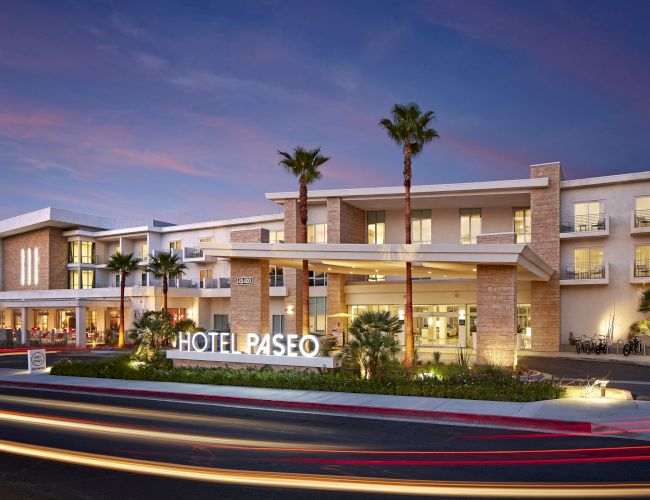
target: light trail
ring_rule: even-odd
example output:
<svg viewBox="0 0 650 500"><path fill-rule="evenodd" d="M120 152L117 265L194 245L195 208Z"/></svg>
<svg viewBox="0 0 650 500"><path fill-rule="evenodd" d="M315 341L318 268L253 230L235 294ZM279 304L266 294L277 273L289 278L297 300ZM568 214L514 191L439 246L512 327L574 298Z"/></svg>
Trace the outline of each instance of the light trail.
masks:
<svg viewBox="0 0 650 500"><path fill-rule="evenodd" d="M0 441L0 452L34 458L51 460L75 465L180 479L237 485L335 491L339 492L408 495L440 495L466 497L492 497L567 498L642 497L650 495L650 485L641 483L511 483L430 481L309 474L299 474L210 468L158 462L79 452L4 441Z"/></svg>

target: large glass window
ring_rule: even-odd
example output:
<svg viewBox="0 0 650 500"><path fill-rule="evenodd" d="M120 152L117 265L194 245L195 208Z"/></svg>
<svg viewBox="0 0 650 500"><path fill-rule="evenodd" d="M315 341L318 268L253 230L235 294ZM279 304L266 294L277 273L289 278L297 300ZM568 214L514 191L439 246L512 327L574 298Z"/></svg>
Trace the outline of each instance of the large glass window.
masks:
<svg viewBox="0 0 650 500"><path fill-rule="evenodd" d="M326 328L326 297L309 297L309 332L324 332Z"/></svg>
<svg viewBox="0 0 650 500"><path fill-rule="evenodd" d="M602 202L600 201L589 201L585 202L579 202L574 204L574 231L591 231L599 229L602 223L604 225Z"/></svg>
<svg viewBox="0 0 650 500"><path fill-rule="evenodd" d="M427 244L431 244L431 210L411 210L411 237L412 243Z"/></svg>
<svg viewBox="0 0 650 500"><path fill-rule="evenodd" d="M68 289L79 289L80 287L80 271L77 269L70 269L72 270L68 270Z"/></svg>
<svg viewBox="0 0 650 500"><path fill-rule="evenodd" d="M481 232L481 209L460 209L460 244L477 244L477 237Z"/></svg>
<svg viewBox="0 0 650 500"><path fill-rule="evenodd" d="M530 328L531 324L531 304L517 304L517 331L520 336L520 349L531 349L531 332Z"/></svg>
<svg viewBox="0 0 650 500"><path fill-rule="evenodd" d="M44 310L35 310L35 326L39 331L43 331L45 332L49 330L49 325L48 327L49 320L49 316L48 311Z"/></svg>
<svg viewBox="0 0 650 500"><path fill-rule="evenodd" d="M213 320L214 318L214 330L221 332L230 332L229 323L229 318L227 314L215 314Z"/></svg>
<svg viewBox="0 0 650 500"><path fill-rule="evenodd" d="M269 268L270 279L269 282L269 286L274 287L279 287L284 286L283 275L283 268L275 265L270 265Z"/></svg>
<svg viewBox="0 0 650 500"><path fill-rule="evenodd" d="M85 264L91 264L95 263L95 242L83 241L81 243L81 262Z"/></svg>
<svg viewBox="0 0 650 500"><path fill-rule="evenodd" d="M516 239L517 243L529 243L531 240L531 208L515 208L513 211L513 219L514 231L516 235Z"/></svg>
<svg viewBox="0 0 650 500"><path fill-rule="evenodd" d="M180 240L174 240L169 242L169 247L170 251L177 250L181 250L182 248L182 241Z"/></svg>
<svg viewBox="0 0 650 500"><path fill-rule="evenodd" d="M168 311L171 316L172 324L174 324L178 321L179 321L183 320L187 318L186 312L186 308L168 308Z"/></svg>
<svg viewBox="0 0 650 500"><path fill-rule="evenodd" d="M315 224L311 225L308 225L307 230L308 230L307 239L308 243L327 243L327 224Z"/></svg>
<svg viewBox="0 0 650 500"><path fill-rule="evenodd" d="M199 274L199 284L200 288L208 288L213 278L213 270L211 269L200 269Z"/></svg>
<svg viewBox="0 0 650 500"><path fill-rule="evenodd" d="M650 226L650 196L640 196L635 198L635 227L646 227Z"/></svg>
<svg viewBox="0 0 650 500"><path fill-rule="evenodd" d="M68 241L68 263L80 263L80 241Z"/></svg>
<svg viewBox="0 0 650 500"><path fill-rule="evenodd" d="M270 230L269 233L269 243L284 243L284 231L282 230Z"/></svg>
<svg viewBox="0 0 650 500"><path fill-rule="evenodd" d="M86 317L86 331L89 332L93 333L97 332L97 311L95 310L87 310Z"/></svg>
<svg viewBox="0 0 650 500"><path fill-rule="evenodd" d="M87 289L94 288L94 277L95 271L91 269L81 269L81 277L82 281L81 284L81 288Z"/></svg>
<svg viewBox="0 0 650 500"><path fill-rule="evenodd" d="M113 308L106 308L106 323L108 331L119 331L119 324L120 320L119 313L119 309Z"/></svg>
<svg viewBox="0 0 650 500"><path fill-rule="evenodd" d="M284 315L272 315L272 333L284 333Z"/></svg>
<svg viewBox="0 0 650 500"><path fill-rule="evenodd" d="M604 254L602 247L589 247L587 248L578 248L574 249L574 269L567 269L568 278L573 279L580 279L603 278L605 277L603 260Z"/></svg>
<svg viewBox="0 0 650 500"><path fill-rule="evenodd" d="M635 256L634 271L636 277L650 277L650 245L637 245L635 248Z"/></svg>
<svg viewBox="0 0 650 500"><path fill-rule="evenodd" d="M327 273L318 272L314 271L309 271L309 286L327 286Z"/></svg>
<svg viewBox="0 0 650 500"><path fill-rule="evenodd" d="M385 244L385 211L367 211L367 244Z"/></svg>

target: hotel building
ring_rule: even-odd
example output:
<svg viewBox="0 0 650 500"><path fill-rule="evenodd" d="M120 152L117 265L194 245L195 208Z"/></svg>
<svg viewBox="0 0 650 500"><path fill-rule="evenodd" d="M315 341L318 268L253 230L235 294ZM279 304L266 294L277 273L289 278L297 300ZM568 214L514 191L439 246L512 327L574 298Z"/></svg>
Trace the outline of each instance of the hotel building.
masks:
<svg viewBox="0 0 650 500"><path fill-rule="evenodd" d="M412 187L412 245L404 244L404 187L316 190L309 192L308 243L297 244L299 228L296 191L265 195L282 207L279 214L179 225L157 221L122 226L107 218L48 208L0 221L0 327L17 331L21 341L103 343L119 322L119 277L106 270L107 258L117 250L135 253L142 267L127 278L126 329L143 311L162 308L161 284L146 272L146 263L161 250L176 252L188 268L184 275L170 279L169 306L174 318L190 318L203 328L240 333L298 333L302 331L301 262L309 260L310 332L330 331L339 323L347 331L347 320L329 316L342 313L354 315L368 309L386 309L403 318L405 301L404 262L413 262L414 339L420 359L429 359L434 351L455 352L456 347L472 347L478 362L515 364L518 350L557 352L573 336L607 334L612 324L613 342L626 337L629 325L643 317L637 310L640 292L650 280L650 172L643 172L565 181L559 163L532 165L528 179L417 186Z"/></svg>

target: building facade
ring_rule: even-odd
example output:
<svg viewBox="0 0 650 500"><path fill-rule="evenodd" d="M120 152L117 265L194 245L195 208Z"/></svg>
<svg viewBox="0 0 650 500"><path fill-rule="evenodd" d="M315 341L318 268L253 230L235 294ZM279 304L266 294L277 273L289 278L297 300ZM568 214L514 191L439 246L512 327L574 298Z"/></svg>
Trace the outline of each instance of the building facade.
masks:
<svg viewBox="0 0 650 500"><path fill-rule="evenodd" d="M136 254L143 267L127 279L127 329L142 312L162 307L161 285L144 270L149 259L162 249L177 252L189 269L183 276L172 278L168 304L174 319L191 318L204 328L245 333L302 333L302 260L309 260L309 331L347 330L348 318L368 309L386 309L403 319L405 299L404 262L413 262L414 339L420 358L428 359L434 351L453 352L459 347L471 347L479 363L515 364L518 350L557 351L573 337L610 334L612 342L627 336L629 325L643 317L637 310L640 293L650 280L650 171L578 180L564 180L559 162L530 166L530 177L516 180L421 186L412 187L412 244L405 245L403 187L310 191L308 243L300 243L297 193L269 193L267 198L278 203L284 211L273 215L181 225L156 221L119 227L113 220L55 209L46 209L0 221L1 255L0 328L18 330L22 341L71 341L79 345L107 342L119 321L119 278L106 269L107 258L118 249Z"/></svg>

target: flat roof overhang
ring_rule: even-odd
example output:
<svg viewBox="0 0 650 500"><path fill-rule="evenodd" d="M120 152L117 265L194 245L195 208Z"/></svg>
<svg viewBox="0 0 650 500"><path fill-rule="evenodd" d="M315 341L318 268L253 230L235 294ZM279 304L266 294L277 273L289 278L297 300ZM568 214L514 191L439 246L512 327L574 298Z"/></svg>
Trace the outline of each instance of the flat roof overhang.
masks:
<svg viewBox="0 0 650 500"><path fill-rule="evenodd" d="M269 260L270 264L290 268L301 268L303 260L308 260L311 269L316 271L358 275L404 275L405 269L404 262L413 262L413 276L446 279L475 279L476 266L480 264L491 265L509 265L517 267L519 279L534 281L548 281L553 273L553 269L525 245L513 244L452 245L446 244L425 245L421 244L389 244L379 245L357 244L327 244L205 243L200 245L204 254L226 259L236 258Z"/></svg>

